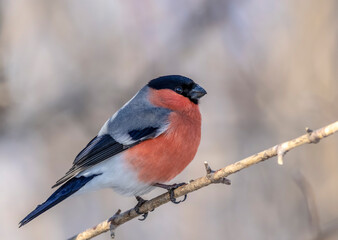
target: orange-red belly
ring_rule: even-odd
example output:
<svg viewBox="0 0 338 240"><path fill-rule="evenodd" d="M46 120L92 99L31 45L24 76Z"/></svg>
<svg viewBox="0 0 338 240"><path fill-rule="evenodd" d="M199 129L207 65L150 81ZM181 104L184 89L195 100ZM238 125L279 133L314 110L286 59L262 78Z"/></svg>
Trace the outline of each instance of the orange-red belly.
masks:
<svg viewBox="0 0 338 240"><path fill-rule="evenodd" d="M170 115L169 120L170 124L166 132L154 139L147 140L133 147L126 151L124 156L131 167L138 175L138 179L144 182L148 183L165 182L170 180L176 176L191 162L195 155L200 142L201 132L201 118L197 107L196 113L187 115L182 113L172 112Z"/></svg>

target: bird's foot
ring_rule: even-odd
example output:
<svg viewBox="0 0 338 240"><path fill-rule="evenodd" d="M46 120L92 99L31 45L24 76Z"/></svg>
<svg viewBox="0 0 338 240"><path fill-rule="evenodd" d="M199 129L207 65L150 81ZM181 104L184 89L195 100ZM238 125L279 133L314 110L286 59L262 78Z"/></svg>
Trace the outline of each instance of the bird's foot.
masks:
<svg viewBox="0 0 338 240"><path fill-rule="evenodd" d="M138 214L142 215L142 218L140 218L137 220L143 221L147 218L148 214L148 212L144 213L140 212L140 209L139 208L146 202L148 201L146 200L145 200L141 197L140 196L136 196L136 199L138 202L134 208L135 212ZM151 211L153 211L152 209Z"/></svg>
<svg viewBox="0 0 338 240"><path fill-rule="evenodd" d="M168 190L170 197L170 201L176 204L178 204L185 201L187 197L187 195L184 195L184 196L183 200L177 201L175 197L174 196L174 190L181 186L185 185L187 184L183 182L183 183L174 184L168 185L166 184L156 183L152 186L163 188L167 190Z"/></svg>

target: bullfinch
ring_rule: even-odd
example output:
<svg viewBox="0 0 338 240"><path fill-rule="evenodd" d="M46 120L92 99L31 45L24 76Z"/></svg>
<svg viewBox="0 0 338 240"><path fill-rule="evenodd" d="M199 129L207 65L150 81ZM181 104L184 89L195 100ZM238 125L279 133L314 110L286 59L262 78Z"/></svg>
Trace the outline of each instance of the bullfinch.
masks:
<svg viewBox="0 0 338 240"><path fill-rule="evenodd" d="M112 188L118 193L129 196L136 196L139 202L135 208L136 212L144 200L139 196L147 193L155 187L161 187L167 189L171 194L171 200L176 203L172 193L179 184L168 185L164 184L179 174L193 159L199 146L201 135L201 116L198 104L201 97L205 95L206 91L192 80L186 77L178 75L161 76L152 80L145 86L130 100L109 119L105 123L99 132L76 157L71 168L53 187L59 187L45 202L38 206L19 223L20 228L41 214L70 196L89 191L105 188Z"/></svg>

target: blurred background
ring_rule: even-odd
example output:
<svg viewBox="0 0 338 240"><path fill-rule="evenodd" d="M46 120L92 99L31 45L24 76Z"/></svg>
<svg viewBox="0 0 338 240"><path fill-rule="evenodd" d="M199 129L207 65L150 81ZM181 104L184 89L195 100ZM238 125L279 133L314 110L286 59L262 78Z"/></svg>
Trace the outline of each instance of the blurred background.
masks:
<svg viewBox="0 0 338 240"><path fill-rule="evenodd" d="M0 239L65 239L112 216L118 209L127 210L136 204L136 199L120 196L109 189L68 199L18 230L18 222L52 193L51 187L69 168L76 155L98 131L105 121L151 79L168 74L181 74L192 78L209 92L202 100L200 106L203 118L202 141L196 158L174 182L187 181L205 174L203 163L206 159L215 170L262 150L305 133L305 126L315 129L338 120L338 2L334 0L271 1L267 0L189 0L181 1L159 0L128 1L98 0L46 1L2 0L0 9ZM213 185L189 195L187 201L179 205L167 204L151 212L145 222L134 220L118 228L116 233L117 239L260 239L298 239L313 240L338 238L338 136L334 135L317 144L303 146L288 153L283 166L279 166L275 158L230 176L233 185ZM148 199L164 191L156 190L144 197ZM95 239L110 239L108 232Z"/></svg>

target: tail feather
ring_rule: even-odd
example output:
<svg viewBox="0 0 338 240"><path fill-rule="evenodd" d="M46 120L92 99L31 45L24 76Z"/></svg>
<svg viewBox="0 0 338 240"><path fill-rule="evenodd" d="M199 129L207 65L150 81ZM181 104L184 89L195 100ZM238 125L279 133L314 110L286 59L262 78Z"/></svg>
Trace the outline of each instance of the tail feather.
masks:
<svg viewBox="0 0 338 240"><path fill-rule="evenodd" d="M86 177L82 176L78 178L75 177L70 180L57 189L45 202L39 205L30 213L19 223L19 227L21 227L29 222L38 216L54 206L62 201L76 192L95 177L98 175L91 175L93 176Z"/></svg>

